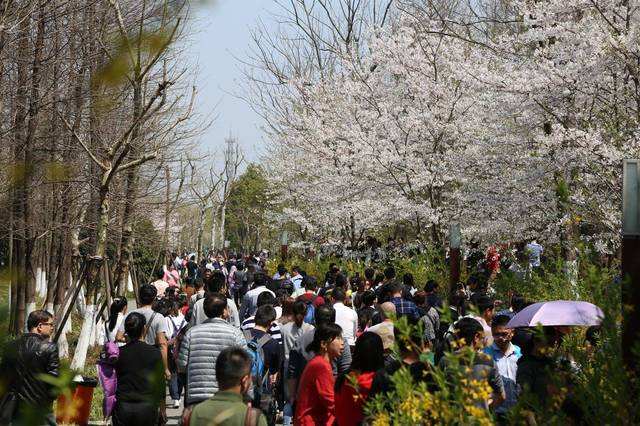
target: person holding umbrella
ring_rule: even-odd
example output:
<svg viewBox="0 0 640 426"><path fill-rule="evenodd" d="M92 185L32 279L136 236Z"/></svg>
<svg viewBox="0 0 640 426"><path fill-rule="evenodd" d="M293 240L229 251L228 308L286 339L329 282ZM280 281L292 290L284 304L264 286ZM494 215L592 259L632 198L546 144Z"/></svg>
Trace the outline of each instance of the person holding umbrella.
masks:
<svg viewBox="0 0 640 426"><path fill-rule="evenodd" d="M559 394L559 385L566 381L563 377L568 370L560 358L555 356L557 350L564 336L569 331L568 327L552 326L544 326L541 333L534 332L532 340L532 347L518 360L516 382L523 392L527 392L536 398L538 403L544 406L550 404L554 396Z"/></svg>
<svg viewBox="0 0 640 426"><path fill-rule="evenodd" d="M526 307L519 312L508 322L507 327L535 327L542 326L542 333L534 332L530 350L524 352L523 356L518 360L516 382L522 388L523 392L527 392L536 399L538 404L549 407L560 393L560 389L569 387L569 392L563 400L560 409L579 424L581 419L584 415L576 404L572 402L570 390L572 368L571 361L564 357L557 355L557 350L562 342L564 336L568 334L573 326L592 326L601 324L603 316L602 310L591 303L580 301L560 301L539 302Z"/></svg>

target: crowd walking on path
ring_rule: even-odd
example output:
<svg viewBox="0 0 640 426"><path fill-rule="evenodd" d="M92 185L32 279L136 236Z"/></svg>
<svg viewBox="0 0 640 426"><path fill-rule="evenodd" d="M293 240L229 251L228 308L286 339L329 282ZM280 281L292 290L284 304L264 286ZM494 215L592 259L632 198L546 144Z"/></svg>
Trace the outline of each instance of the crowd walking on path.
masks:
<svg viewBox="0 0 640 426"><path fill-rule="evenodd" d="M409 273L399 279L391 266L379 271L371 268L350 277L333 264L321 281L295 266L290 273L282 264L272 276L259 256L209 256L197 264L195 256L173 256L171 262L158 271L156 280L138 288L139 308L127 312L127 300L123 297L113 298L104 327L105 343L98 369L105 396L103 414L114 425L153 425L166 423L165 390L167 386L174 408L184 407L181 424L196 426L223 425L323 425L356 426L367 422L366 402L394 391L394 374L405 367L414 383L426 383L429 390L436 386L434 375L436 368L446 372L454 367L446 354L470 350L475 354L467 367L468 379L485 383L490 391L476 405L492 412L497 421L503 423L525 388L543 401L547 400L551 361L544 349L559 342L564 335L562 327L546 327L547 340L508 325L511 318L529 304L515 293L507 307L499 312L488 277L495 273L496 252L490 252L486 258L480 257L467 283L460 283L449 307L444 309L437 282L430 280L420 287ZM29 332L22 335L1 366L16 399L9 414L3 410L3 421L18 423L29 416L29 409L44 413L44 424L54 424L52 387L41 375L57 376L59 367L57 346L49 340L55 318L44 310L30 313L27 324ZM542 249L534 246L531 266L537 267ZM410 326L409 334L399 331L400 319Z"/></svg>

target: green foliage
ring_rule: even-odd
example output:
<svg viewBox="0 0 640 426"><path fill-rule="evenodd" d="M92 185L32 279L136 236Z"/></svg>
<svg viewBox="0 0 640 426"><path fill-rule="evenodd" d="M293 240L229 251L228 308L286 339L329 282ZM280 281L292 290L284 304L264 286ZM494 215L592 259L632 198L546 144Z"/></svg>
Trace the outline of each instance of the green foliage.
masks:
<svg viewBox="0 0 640 426"><path fill-rule="evenodd" d="M524 282L507 272L500 275L494 285L498 297L506 300L511 293L516 292L533 301L566 299L573 300L577 298L596 303L605 313L597 344L594 348L585 342L585 328L575 327L564 340L562 346L551 354L557 359L571 360L571 368L554 374L551 379L554 393L549 395L543 403L525 392L509 418L508 424L531 424L532 420L541 425L570 424L607 424L616 425L637 424L640 420L640 393L637 379L626 371L621 354L621 287L614 279L616 272L590 263L584 260L574 286L570 284L561 262L550 262ZM465 380L467 359L459 354L446 354L448 368L445 376L436 368L433 374L437 384L436 389L427 390L424 385L414 383L406 371L399 372L393 379L397 390L383 398L369 402L368 409L373 424L487 424L490 418L485 410L469 412L469 395L483 390L472 390L475 385ZM569 404L582 416L579 420L561 408ZM429 409L443 413L438 419L429 417ZM443 386L441 382L445 377L447 385Z"/></svg>
<svg viewBox="0 0 640 426"><path fill-rule="evenodd" d="M260 241L269 238L272 230L268 222L268 215L277 209L273 202L268 189L268 183L263 169L258 165L250 163L244 173L231 185L226 212L225 232L226 237L230 242L231 247L246 251L251 251L260 248Z"/></svg>
<svg viewBox="0 0 640 426"><path fill-rule="evenodd" d="M566 380L561 375L556 377L554 385L558 390L551 410L546 409L539 404L532 404L530 397L524 396L514 413L514 418L521 416L523 411L533 413L541 424L558 424L575 421L558 408L567 400L576 406L583 417L584 424L600 424L606 418L605 424L615 425L636 424L640 421L640 393L637 379L626 370L622 357L621 326L622 320L621 297L621 284L613 279L616 272L590 264L584 266L575 286L570 286L562 273L534 276L531 282L519 288L520 292L533 300L574 299L570 296L577 291L580 300L586 300L598 305L603 311L604 317L595 348L585 341L585 328L574 327L570 335L565 338L556 356L571 360L573 365L572 373Z"/></svg>
<svg viewBox="0 0 640 426"><path fill-rule="evenodd" d="M423 332L420 326L410 326L405 318L395 321L395 327L397 331L394 352L395 359L401 359L398 344L410 347L414 353L420 354L420 362L424 363L427 373L423 380L416 382L407 367L403 367L392 376L393 390L385 395L379 395L367 402L366 413L374 426L397 425L455 424L464 425L492 425L492 414L483 407L491 395L490 387L485 380L479 381L472 378L470 374L470 367L478 354L466 347L455 353L448 353L443 364L447 367L441 368L432 364L431 350L425 346L418 346L415 342L420 340L410 336L421 336Z"/></svg>
<svg viewBox="0 0 640 426"><path fill-rule="evenodd" d="M582 300L591 302L600 306L603 300L620 304L620 284L615 283L616 271L599 267L588 262L584 261L576 280L572 283L564 269L564 265L562 259L545 264L542 268L533 271L527 279L523 280L518 279L514 274L508 271L503 271L493 284L499 298L506 301L511 293L516 293L523 296L530 301L561 300Z"/></svg>
<svg viewBox="0 0 640 426"><path fill-rule="evenodd" d="M283 263L290 270L292 266L298 266L310 275L321 277L328 270L331 263L338 265L348 276L352 276L358 271L362 277L364 269L370 266L381 271L387 266L391 265L395 268L397 277L400 281L405 273L411 273L419 289L430 279L438 281L441 285L448 281L449 270L444 261L444 256L436 250L429 248L422 253L407 257L393 257L386 262L366 264L360 261L348 260L337 257L325 257L317 259L306 258L295 254L290 255L284 263L277 257L269 258L268 267L270 271L276 269L277 264Z"/></svg>
<svg viewBox="0 0 640 426"><path fill-rule="evenodd" d="M578 407L586 424L597 424L606 419L605 424L637 424L640 420L640 394L637 380L628 374L623 364L621 353L621 286L616 280L617 270L601 267L589 261L589 256L581 256L577 278L573 284L565 270L565 263L557 255L526 279L521 281L509 271L503 271L492 284L499 299L508 302L510 294L517 293L532 301L559 300L585 300L596 304L605 312L599 343L594 349L585 345L585 328L575 327L555 356L571 359L576 367L569 375L559 374L555 376L557 392L548 405L542 405L527 393L521 396L521 403L515 408L509 424L524 424L535 419L538 424L570 424L576 419L568 419L560 408L564 401L570 401ZM478 400L488 398L488 390L483 384L469 380L468 367L474 354L468 351L446 355L447 371L431 366L432 385L429 389L425 383L415 383L406 369L402 369L392 378L396 391L367 402L366 410L372 425L490 424L494 422L490 412L478 405ZM399 278L406 272L412 273L419 288L428 279L435 279L441 284L442 296L447 296L448 268L437 250L429 250L425 253L409 258L392 258L389 263L395 267ZM331 263L337 263L345 273L352 277L357 270L362 275L365 267L363 263L334 258L309 259L293 256L283 263L290 269L295 264L311 275L323 278ZM406 323L400 321L395 323L402 336L413 332ZM429 348L420 348L422 362L429 363ZM280 260L275 258L268 262L268 271L274 271ZM443 321L450 321L450 310L445 308L441 313ZM380 271L387 264L373 265Z"/></svg>

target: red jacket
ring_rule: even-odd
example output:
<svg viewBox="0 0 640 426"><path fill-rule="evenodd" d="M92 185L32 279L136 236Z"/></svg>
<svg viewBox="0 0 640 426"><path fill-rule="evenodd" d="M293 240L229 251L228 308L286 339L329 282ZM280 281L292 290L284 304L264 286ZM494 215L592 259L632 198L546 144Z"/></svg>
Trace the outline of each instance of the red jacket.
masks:
<svg viewBox="0 0 640 426"><path fill-rule="evenodd" d="M352 385L355 373L351 373L346 377L335 395L336 415L339 420L340 426L356 426L360 425L364 418L364 406L369 394L375 374L375 372L366 372L357 376L357 392Z"/></svg>
<svg viewBox="0 0 640 426"><path fill-rule="evenodd" d="M333 376L331 364L323 357L318 355L313 358L306 366L301 377L298 389L294 425L299 426L332 426L335 421L335 407L334 392L335 380Z"/></svg>

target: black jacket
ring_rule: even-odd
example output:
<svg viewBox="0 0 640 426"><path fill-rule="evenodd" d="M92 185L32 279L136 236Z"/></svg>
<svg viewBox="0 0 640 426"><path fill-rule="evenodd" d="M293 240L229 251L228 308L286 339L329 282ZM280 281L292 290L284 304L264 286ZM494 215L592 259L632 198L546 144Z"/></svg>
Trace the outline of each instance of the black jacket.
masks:
<svg viewBox="0 0 640 426"><path fill-rule="evenodd" d="M50 407L54 399L52 392L52 386L42 381L38 376L42 374L47 374L58 377L59 362L58 349L56 344L49 341L46 337L33 333L25 333L9 347L3 358L0 370L3 377L8 379L10 387L17 395L20 402L43 408Z"/></svg>

